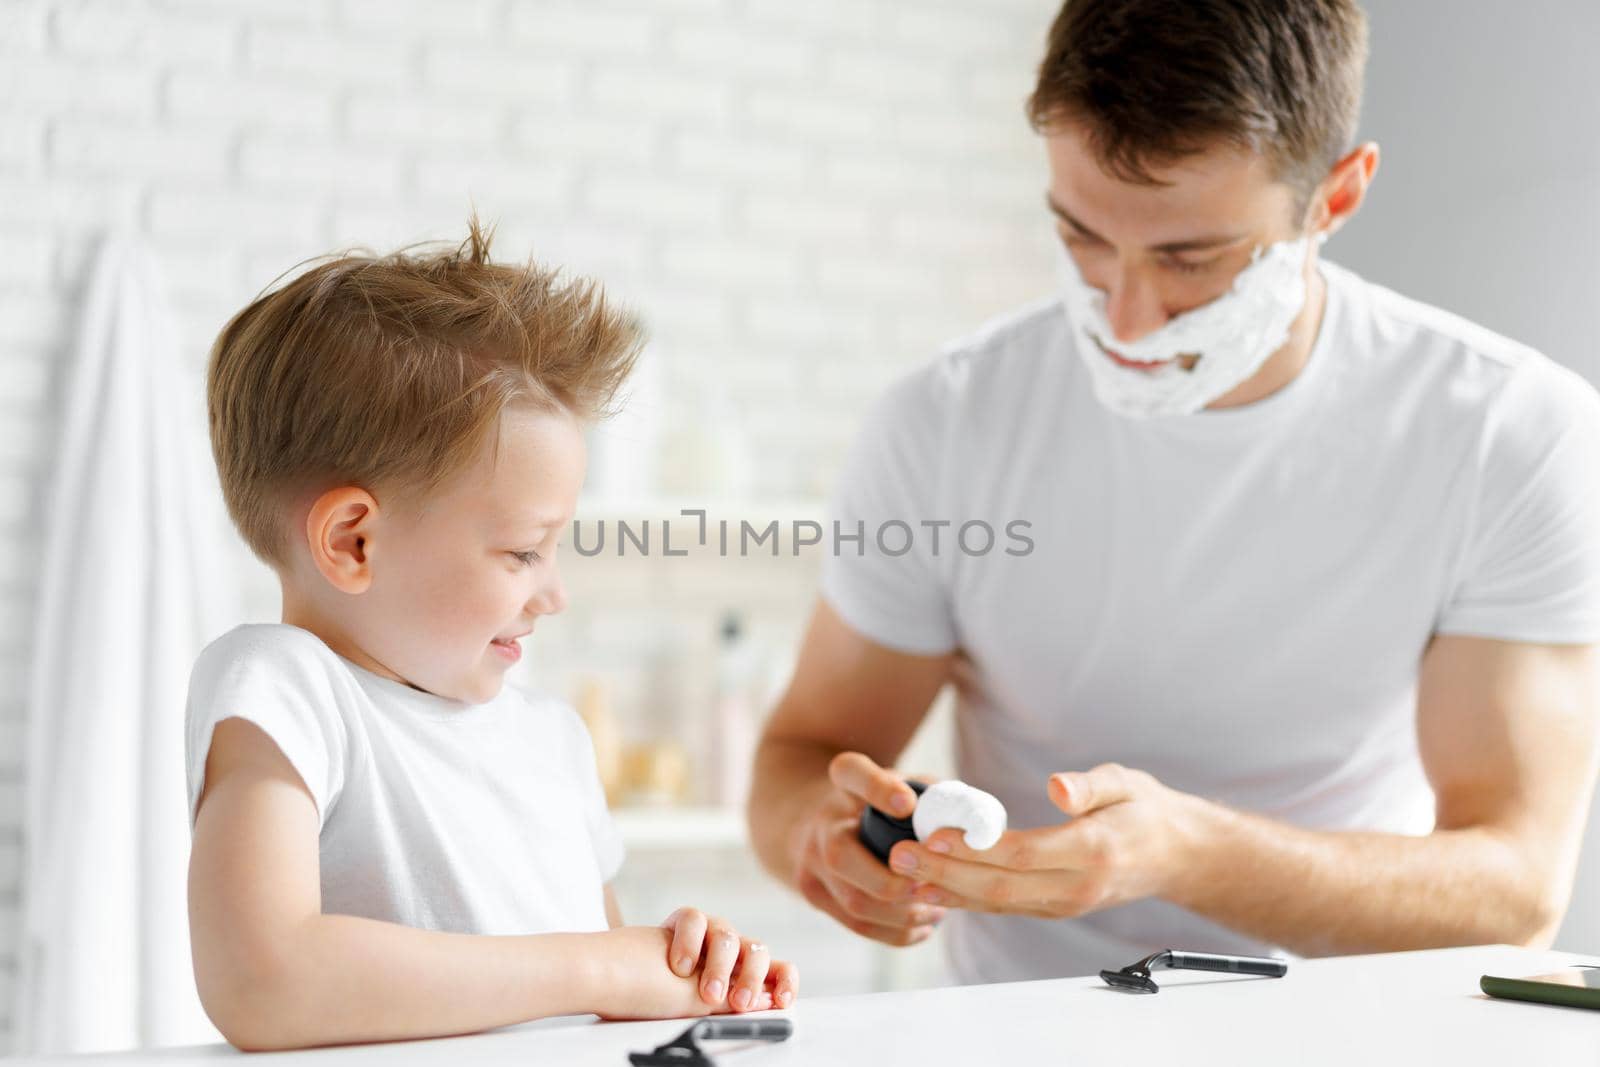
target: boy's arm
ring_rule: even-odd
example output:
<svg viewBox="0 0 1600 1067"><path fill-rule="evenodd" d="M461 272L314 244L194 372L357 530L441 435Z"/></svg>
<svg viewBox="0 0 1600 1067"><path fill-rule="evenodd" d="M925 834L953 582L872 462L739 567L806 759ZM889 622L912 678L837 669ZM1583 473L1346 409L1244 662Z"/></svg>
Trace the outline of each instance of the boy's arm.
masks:
<svg viewBox="0 0 1600 1067"><path fill-rule="evenodd" d="M636 1017L698 1015L713 1010L698 1001L696 983L671 974L665 963L671 932L650 928L627 928L598 933L485 936L427 931L359 917L321 914L318 810L296 771L264 731L237 717L216 725L194 832L189 884L191 940L198 991L207 1013L229 1041L242 1049L275 1049L468 1033L545 1016L591 1012Z"/></svg>

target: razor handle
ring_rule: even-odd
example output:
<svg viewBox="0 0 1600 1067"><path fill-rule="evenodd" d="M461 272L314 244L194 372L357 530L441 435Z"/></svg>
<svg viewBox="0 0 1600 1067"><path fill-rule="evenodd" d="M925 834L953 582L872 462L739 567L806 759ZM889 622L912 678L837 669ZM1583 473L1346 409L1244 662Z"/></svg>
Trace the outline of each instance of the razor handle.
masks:
<svg viewBox="0 0 1600 1067"><path fill-rule="evenodd" d="M1170 955L1170 968L1177 969L1245 974L1261 976L1281 977L1287 974L1287 962L1280 959L1252 957L1239 957L1201 953L1172 951Z"/></svg>
<svg viewBox="0 0 1600 1067"><path fill-rule="evenodd" d="M783 1018L757 1020L708 1018L696 1024L694 1034L697 1040L755 1040L777 1042L787 1040L793 1033L793 1024L789 1019Z"/></svg>

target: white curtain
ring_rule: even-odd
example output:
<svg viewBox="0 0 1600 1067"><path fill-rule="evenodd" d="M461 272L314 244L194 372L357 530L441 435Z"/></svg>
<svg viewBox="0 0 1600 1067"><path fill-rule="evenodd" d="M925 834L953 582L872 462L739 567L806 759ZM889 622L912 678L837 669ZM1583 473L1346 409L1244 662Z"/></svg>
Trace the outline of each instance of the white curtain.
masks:
<svg viewBox="0 0 1600 1067"><path fill-rule="evenodd" d="M74 356L57 394L59 435L47 509L28 712L22 918L14 1023L16 1052L82 1052L218 1040L195 995L187 934L186 875L188 848L182 725L188 674L197 651L223 628L230 613L218 565L219 497L205 444L200 355L184 356L154 258L132 238L112 235L103 243L88 284Z"/></svg>

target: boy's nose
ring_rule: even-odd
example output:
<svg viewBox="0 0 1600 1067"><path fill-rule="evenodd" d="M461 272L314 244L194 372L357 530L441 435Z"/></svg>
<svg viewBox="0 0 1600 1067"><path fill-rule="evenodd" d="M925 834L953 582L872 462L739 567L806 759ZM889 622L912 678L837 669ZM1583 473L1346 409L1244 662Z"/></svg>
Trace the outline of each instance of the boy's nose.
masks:
<svg viewBox="0 0 1600 1067"><path fill-rule="evenodd" d="M560 613L567 606L567 598L563 581L553 568L549 581L542 586L528 604L535 614L550 615Z"/></svg>

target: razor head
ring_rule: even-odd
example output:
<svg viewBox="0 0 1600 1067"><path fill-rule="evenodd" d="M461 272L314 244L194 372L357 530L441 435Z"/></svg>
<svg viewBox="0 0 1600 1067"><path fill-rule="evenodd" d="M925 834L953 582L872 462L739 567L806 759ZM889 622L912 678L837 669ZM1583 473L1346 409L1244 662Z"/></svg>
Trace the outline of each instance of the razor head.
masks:
<svg viewBox="0 0 1600 1067"><path fill-rule="evenodd" d="M1100 975L1107 984L1117 989L1132 993L1155 994L1160 989L1147 972L1127 968L1120 970L1101 970Z"/></svg>
<svg viewBox="0 0 1600 1067"><path fill-rule="evenodd" d="M779 1042L787 1040L793 1032L793 1023L786 1018L740 1019L705 1018L693 1023L674 1040L647 1052L629 1052L630 1063L639 1067L714 1067L712 1059L699 1046L696 1040L745 1040Z"/></svg>

